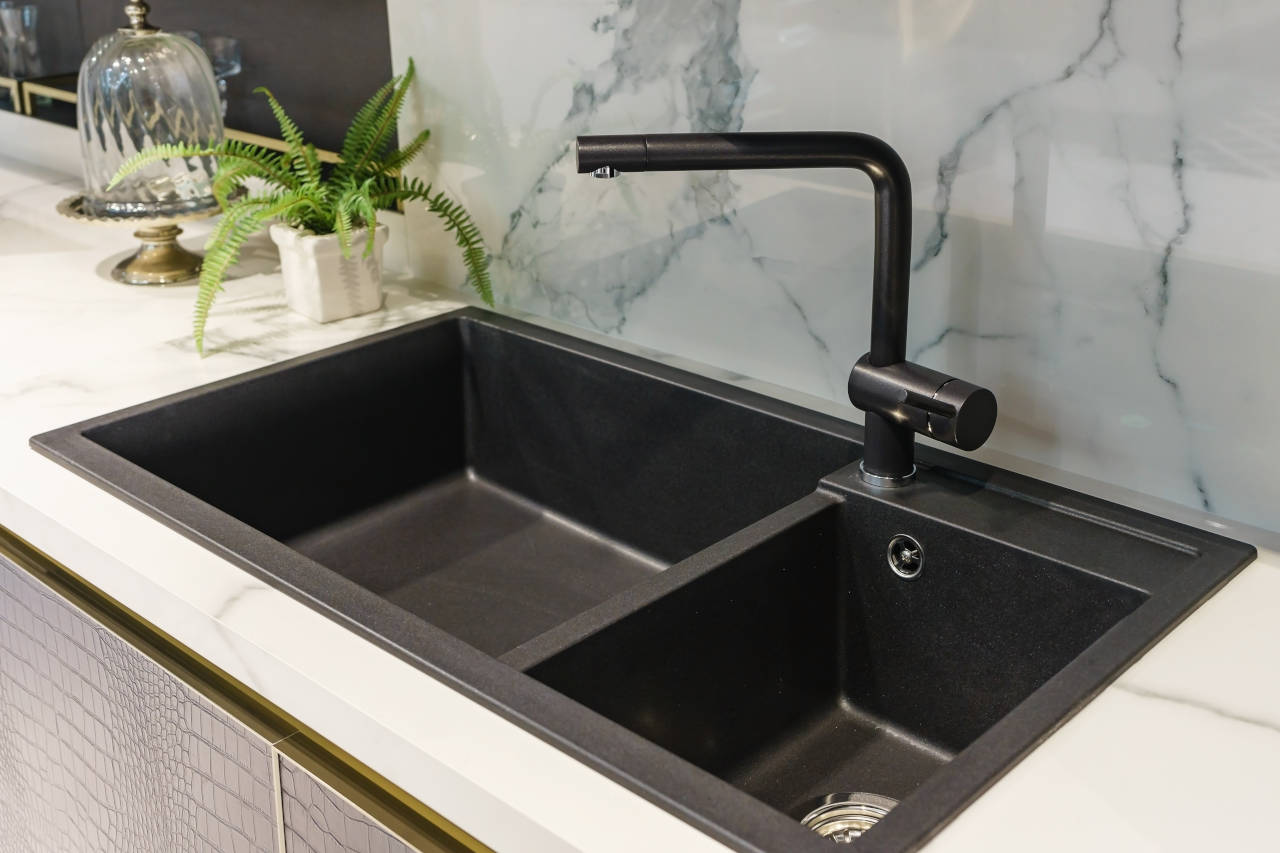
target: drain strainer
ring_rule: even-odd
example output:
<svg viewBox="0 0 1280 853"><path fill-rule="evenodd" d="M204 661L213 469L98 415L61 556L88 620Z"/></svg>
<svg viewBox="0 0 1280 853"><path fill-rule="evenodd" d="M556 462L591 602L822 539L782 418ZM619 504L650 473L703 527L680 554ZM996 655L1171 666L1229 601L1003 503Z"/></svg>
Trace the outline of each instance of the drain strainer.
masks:
<svg viewBox="0 0 1280 853"><path fill-rule="evenodd" d="M860 792L830 794L824 797L801 820L801 824L838 844L851 844L882 819L899 802L895 799L871 793Z"/></svg>

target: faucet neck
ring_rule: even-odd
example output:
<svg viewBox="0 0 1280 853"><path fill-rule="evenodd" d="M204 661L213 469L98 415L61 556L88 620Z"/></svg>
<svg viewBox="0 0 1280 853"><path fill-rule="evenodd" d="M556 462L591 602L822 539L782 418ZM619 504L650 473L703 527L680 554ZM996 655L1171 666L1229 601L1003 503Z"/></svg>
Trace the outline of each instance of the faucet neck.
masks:
<svg viewBox="0 0 1280 853"><path fill-rule="evenodd" d="M918 432L968 451L981 446L994 428L998 408L993 394L988 390L906 361L912 203L909 174L904 163L893 149L877 137L851 132L797 132L789 133L679 134L578 137L578 170L609 178L627 171L854 167L870 176L874 190L875 228L871 350L855 365L849 379L849 399L866 413L864 455L861 465L864 481L878 487L902 485L914 478L914 434Z"/></svg>
<svg viewBox="0 0 1280 853"><path fill-rule="evenodd" d="M909 291L911 228L911 191L908 170L900 157L889 145L874 136L852 132L787 132L775 133L675 134L585 136L578 139L578 171L586 173L609 167L618 172L801 168L854 168L869 175L874 189L875 235L870 357L872 366L887 366L905 360Z"/></svg>

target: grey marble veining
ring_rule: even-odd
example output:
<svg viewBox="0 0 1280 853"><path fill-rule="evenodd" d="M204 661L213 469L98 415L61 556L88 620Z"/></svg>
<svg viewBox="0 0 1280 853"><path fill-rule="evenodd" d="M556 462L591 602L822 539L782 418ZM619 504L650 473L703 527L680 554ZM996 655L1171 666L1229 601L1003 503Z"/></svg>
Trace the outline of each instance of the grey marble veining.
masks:
<svg viewBox="0 0 1280 853"><path fill-rule="evenodd" d="M437 179L466 200L494 251L495 278L502 303L838 402L868 335L871 211L862 176L829 172L652 173L603 182L574 174L571 140L580 133L825 129L861 130L882 136L902 151L915 180L911 354L928 365L990 385L1003 412L991 448L1269 528L1280 528L1280 487L1267 472L1280 441L1266 425L1280 412L1280 386L1269 380L1273 316L1280 311L1280 247L1266 213L1280 202L1279 10L1261 0L1104 0L1088 4L1016 4L1004 0L816 2L607 0L484 0L469 4L389 0L396 66L414 57L423 79L401 132L433 127ZM460 282L459 270L430 221L411 212L416 273Z"/></svg>

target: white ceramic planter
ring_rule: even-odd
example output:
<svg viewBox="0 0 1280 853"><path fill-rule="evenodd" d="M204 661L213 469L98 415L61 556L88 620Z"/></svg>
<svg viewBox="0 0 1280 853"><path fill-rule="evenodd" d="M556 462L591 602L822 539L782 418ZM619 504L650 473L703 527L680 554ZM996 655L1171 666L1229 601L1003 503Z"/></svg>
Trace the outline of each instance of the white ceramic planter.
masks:
<svg viewBox="0 0 1280 853"><path fill-rule="evenodd" d="M382 303L382 254L389 233L386 225L379 225L376 230L374 250L368 257L364 256L368 230L353 235L349 256L344 258L337 235L317 235L278 224L270 226L269 233L279 250L288 306L293 310L318 322L325 323L378 310Z"/></svg>

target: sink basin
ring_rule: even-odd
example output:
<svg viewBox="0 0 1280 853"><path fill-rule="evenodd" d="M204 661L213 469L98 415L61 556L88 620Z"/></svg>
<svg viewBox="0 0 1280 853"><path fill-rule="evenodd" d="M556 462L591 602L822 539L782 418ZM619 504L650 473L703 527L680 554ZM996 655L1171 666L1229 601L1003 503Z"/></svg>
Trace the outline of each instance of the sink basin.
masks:
<svg viewBox="0 0 1280 853"><path fill-rule="evenodd" d="M824 794L860 790L901 801L858 842L861 850L898 851L920 845L1254 556L1246 545L922 447L919 480L904 489L873 489L856 477L861 433L857 426L642 358L489 312L467 309L37 436L32 446L738 850L821 851L831 845L797 821Z"/></svg>
<svg viewBox="0 0 1280 853"><path fill-rule="evenodd" d="M460 316L429 324L414 334L395 334L244 380L235 380L81 430L84 439L237 521L230 548L264 566L307 559L495 656L639 582L812 490L818 476L857 457L853 438L825 433L523 333L514 327Z"/></svg>
<svg viewBox="0 0 1280 853"><path fill-rule="evenodd" d="M910 495L873 496L835 477L810 498L748 531L735 555L683 578L677 587L650 601L632 603L635 610L528 670L532 676L785 813L802 817L822 795L863 790L904 800L1149 598L1156 576L1140 568L1157 563L1187 566L1196 556L1114 532L1091 530L1089 522L1066 518L1052 558L1037 552L1045 545L1035 515L1015 499L927 473ZM885 544L904 532L915 540L925 557L918 576L907 580L892 571ZM1099 561L1124 549L1125 566L1109 577L1096 572Z"/></svg>

